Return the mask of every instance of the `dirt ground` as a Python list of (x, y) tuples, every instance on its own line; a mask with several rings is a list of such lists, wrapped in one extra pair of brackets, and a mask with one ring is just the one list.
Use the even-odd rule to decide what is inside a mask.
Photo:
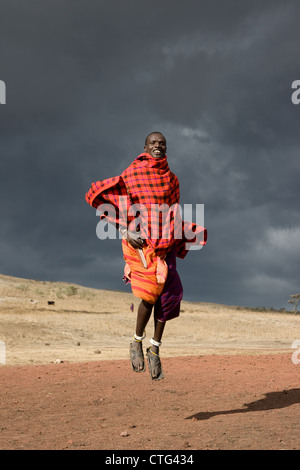
[[(136, 303), (129, 294), (94, 291), (79, 287), (53, 283), (43, 283), (0, 276), (0, 340), (6, 347), (5, 364), (0, 365), (0, 449), (52, 450), (181, 450), (190, 452), (196, 450), (236, 450), (240, 449), (263, 450), (300, 450), (300, 364), (292, 360), (292, 343), (300, 338), (300, 317), (286, 313), (253, 311), (241, 308), (183, 302), (180, 318), (169, 323), (161, 352), (165, 379), (157, 382), (151, 380), (149, 372), (133, 373), (128, 358), (128, 347), (134, 325)], [(150, 329), (145, 342), (145, 348), (152, 334)], [(48, 306), (49, 299), (55, 303)]]
[(300, 389), (299, 384), (300, 366), (292, 364), (290, 355), (283, 354), (269, 355), (200, 356), (179, 358), (168, 358), (163, 361), (165, 380), (152, 382), (147, 372), (137, 374), (131, 371), (128, 361), (116, 360), (82, 363), (2, 367), (0, 371), (1, 388), (0, 393), (1, 419), (0, 449), (42, 449), (179, 450), (235, 450), (240, 449), (263, 450), (291, 450), (300, 448)]

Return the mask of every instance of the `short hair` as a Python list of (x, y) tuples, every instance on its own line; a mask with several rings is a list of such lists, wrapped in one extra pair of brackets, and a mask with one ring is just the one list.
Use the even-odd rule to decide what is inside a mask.
[(159, 131), (154, 131), (150, 133), (146, 136), (145, 141), (145, 147), (147, 144), (148, 139), (151, 135), (155, 134), (159, 134), (163, 136), (165, 140), (166, 140), (166, 139), (163, 133)]

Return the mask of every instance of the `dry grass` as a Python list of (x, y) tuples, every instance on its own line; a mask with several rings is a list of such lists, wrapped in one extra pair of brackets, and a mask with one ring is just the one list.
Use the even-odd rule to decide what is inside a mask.
[[(134, 331), (136, 313), (139, 302), (133, 295), (114, 291), (98, 290), (67, 283), (45, 282), (15, 278), (0, 275), (0, 339), (6, 343), (6, 363), (10, 365), (34, 363), (48, 363), (60, 359), (66, 361), (88, 361), (128, 357), (128, 345)], [(168, 322), (163, 340), (162, 356), (171, 356), (233, 353), (234, 354), (282, 351), (289, 351), (294, 340), (300, 339), (300, 315), (270, 311), (261, 312), (249, 309), (205, 303), (194, 303), (183, 301), (181, 314), (178, 319)], [(151, 321), (147, 329), (146, 345), (151, 337), (153, 325)], [(134, 314), (129, 308), (134, 303)], [(56, 303), (48, 306), (48, 300)]]

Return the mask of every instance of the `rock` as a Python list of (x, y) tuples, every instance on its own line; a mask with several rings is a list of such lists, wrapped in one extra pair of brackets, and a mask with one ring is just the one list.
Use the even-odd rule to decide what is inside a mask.
[(124, 431), (120, 433), (121, 438), (122, 437), (126, 437), (129, 436), (129, 433), (126, 431)]

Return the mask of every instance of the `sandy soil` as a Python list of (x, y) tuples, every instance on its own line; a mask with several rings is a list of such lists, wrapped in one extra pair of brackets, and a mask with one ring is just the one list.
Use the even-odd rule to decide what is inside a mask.
[[(300, 338), (300, 316), (286, 313), (255, 311), (248, 309), (210, 304), (183, 302), (181, 316), (167, 325), (161, 352), (165, 379), (158, 382), (151, 381), (148, 371), (138, 374), (132, 372), (128, 359), (128, 345), (133, 333), (138, 300), (131, 295), (118, 292), (100, 291), (62, 283), (46, 283), (0, 276), (0, 345), (4, 346), (0, 368), (0, 449), (64, 449), (149, 450), (250, 449), (300, 449), (300, 364), (292, 362), (292, 343)], [(148, 346), (152, 331), (150, 326), (144, 346)]]

